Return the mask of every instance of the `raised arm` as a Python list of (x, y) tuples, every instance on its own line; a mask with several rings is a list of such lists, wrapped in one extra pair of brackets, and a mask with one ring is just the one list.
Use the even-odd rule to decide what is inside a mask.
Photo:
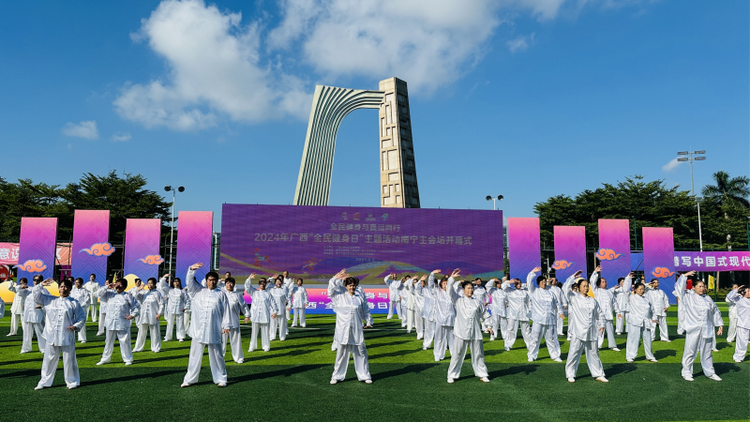
[(562, 288), (563, 292), (566, 297), (569, 297), (572, 292), (571, 289), (576, 277), (582, 273), (582, 271), (579, 271), (574, 274), (568, 277), (564, 283)]
[(696, 271), (691, 271), (681, 275), (675, 283), (674, 292), (675, 296), (680, 300), (682, 300), (685, 294), (686, 290), (687, 281), (687, 277), (692, 276)]
[(193, 296), (199, 292), (204, 288), (195, 278), (195, 271), (205, 265), (202, 263), (195, 263), (189, 267), (186, 276), (186, 282), (188, 290), (188, 295)]
[(391, 283), (392, 283), (391, 279), (394, 278), (395, 278), (395, 274), (388, 274), (384, 279), (384, 284), (385, 282), (386, 286), (390, 287)]
[(526, 283), (529, 289), (529, 293), (532, 294), (534, 293), (537, 287), (535, 281), (538, 271), (540, 274), (541, 270), (541, 267), (535, 267), (527, 276)]
[(333, 301), (336, 296), (343, 294), (346, 290), (343, 284), (343, 279), (346, 275), (346, 270), (342, 269), (340, 272), (335, 275), (329, 280), (328, 289), (328, 294), (329, 298)]
[(43, 294), (44, 288), (50, 285), (55, 280), (48, 278), (40, 284), (34, 286), (32, 292), (34, 302), (43, 306), (46, 306), (56, 298), (54, 296), (48, 295)]

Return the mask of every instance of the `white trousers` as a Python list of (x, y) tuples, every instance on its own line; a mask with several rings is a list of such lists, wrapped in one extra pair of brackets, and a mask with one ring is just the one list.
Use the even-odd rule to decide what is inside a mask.
[(300, 308), (294, 308), (294, 313), (293, 318), (292, 327), (296, 327), (297, 325), (297, 321), (299, 318), (299, 323), (301, 327), (306, 327), (305, 310), (307, 310), (304, 307)]
[(129, 362), (133, 363), (133, 358), (131, 346), (131, 338), (130, 329), (125, 329), (123, 330), (106, 330), (105, 344), (101, 361), (106, 363), (111, 361), (114, 346), (115, 338), (118, 338), (122, 358), (125, 363)]
[[(669, 340), (668, 329), (666, 315), (662, 316), (656, 316), (655, 319), (657, 319), (657, 324), (659, 329), (660, 335), (660, 340), (665, 341)], [(655, 325), (651, 332), (651, 337), (654, 341), (656, 332), (656, 327)]]
[(41, 323), (35, 323), (23, 322), (23, 335), (21, 353), (31, 352), (33, 347), (32, 345), (34, 332), (36, 334), (39, 351), (44, 353), (46, 342), (43, 336), (43, 329)]
[(229, 333), (226, 334), (222, 334), (222, 356), (226, 356), (226, 348), (227, 340), (229, 340), (231, 347), (233, 360), (238, 363), (244, 363), (244, 357), (242, 347), (241, 333), (241, 329), (238, 327), (230, 329)]
[(735, 306), (730, 309), (729, 314), (729, 326), (727, 332), (727, 342), (733, 342), (736, 337), (737, 326), (738, 316), (738, 312), (736, 306)]
[(604, 341), (605, 333), (608, 341), (608, 346), (610, 349), (618, 347), (615, 338), (614, 333), (613, 320), (605, 320), (604, 328), (606, 329), (602, 333), (597, 335), (598, 339), (598, 348), (601, 349)]
[(558, 336), (562, 336), (564, 333), (563, 334), (564, 322), (564, 318), (559, 318), (558, 316), (557, 325), (557, 334)]
[(733, 356), (733, 361), (743, 361), (747, 352), (748, 343), (750, 335), (750, 329), (743, 328), (741, 327), (737, 327), (736, 335), (736, 339), (735, 352)]
[(714, 344), (711, 338), (704, 338), (701, 334), (701, 330), (686, 333), (684, 351), (682, 361), (682, 369), (681, 373), (683, 377), (692, 376), (693, 370), (693, 364), (697, 354), (700, 353), (701, 364), (704, 375), (707, 377), (716, 374), (713, 366), (712, 349)]
[[(90, 307), (89, 310), (91, 313), (92, 322), (96, 323), (97, 321), (97, 317), (98, 303), (97, 299), (92, 297), (92, 302)], [(86, 320), (88, 320), (88, 312), (86, 315)]]
[(361, 343), (356, 345), (346, 344), (345, 345), (339, 344), (337, 350), (333, 373), (331, 378), (332, 380), (343, 381), (346, 375), (350, 355), (353, 355), (354, 360), (355, 372), (359, 381), (363, 381), (371, 379), (367, 352), (365, 344)]
[(627, 321), (628, 313), (630, 312), (625, 311), (620, 314), (624, 317), (620, 318), (616, 316), (617, 321), (616, 322), (616, 332), (619, 333), (627, 332), (628, 330)]
[(507, 318), (497, 315), (493, 315), (491, 319), (491, 323), (490, 327), (493, 329), (494, 335), (490, 337), (492, 341), (493, 340), (498, 337), (505, 339), (506, 332), (507, 328)]
[(508, 318), (506, 326), (507, 329), (504, 338), (505, 342), (504, 344), (506, 349), (512, 349), (514, 345), (517, 338), (517, 334), (520, 322), (521, 333), (527, 349), (530, 343), (531, 329), (528, 321), (519, 321), (514, 319)]
[(106, 313), (102, 313), (101, 310), (101, 305), (100, 308), (100, 312), (99, 316), (97, 336), (105, 335), (106, 331), (105, 325)]
[(596, 340), (584, 341), (576, 337), (572, 337), (568, 354), (565, 366), (565, 370), (566, 378), (575, 378), (583, 350), (585, 350), (587, 364), (592, 377), (596, 378), (604, 376), (603, 366), (598, 354), (598, 349), (596, 344)]
[(142, 351), (145, 345), (147, 333), (151, 338), (151, 351), (155, 353), (160, 352), (161, 346), (160, 324), (149, 325), (145, 324), (138, 325), (138, 332), (136, 341), (133, 352), (138, 352)]
[(17, 332), (19, 324), (22, 318), (22, 314), (19, 314), (11, 313), (11, 319), (9, 335), (17, 335)]
[(65, 383), (68, 388), (74, 388), (80, 386), (80, 380), (79, 371), (75, 351), (75, 345), (63, 346), (55, 346), (47, 344), (45, 350), (41, 372), (41, 378), (37, 386), (49, 387), (52, 386), (60, 357), (62, 353), (63, 363), (63, 371)]
[(290, 308), (285, 308), (285, 316), (288, 322), (291, 319)]
[(435, 330), (436, 322), (426, 319), (424, 321), (423, 350), (431, 347), (433, 341), (435, 336)]
[(390, 301), (389, 304), (389, 309), (387, 317), (387, 319), (392, 319), (392, 318), (394, 314), (394, 308), (400, 320), (401, 318), (401, 311), (400, 300), (395, 300), (397, 301)]
[[(82, 328), (78, 331), (78, 341), (84, 343), (82, 342), (87, 342), (86, 320), (84, 318), (84, 323)], [(88, 307), (84, 307), (83, 309), (85, 315), (88, 311)]]
[(551, 359), (560, 358), (561, 353), (556, 331), (556, 325), (548, 325), (535, 323), (532, 328), (532, 331), (530, 337), (530, 346), (527, 355), (529, 359), (535, 360), (537, 359), (542, 337), (545, 338), (547, 348)]
[(185, 311), (183, 316), (184, 330), (185, 333), (189, 333), (188, 332), (190, 326), (190, 322), (191, 312), (187, 311)]
[(461, 369), (466, 355), (467, 348), (471, 345), (471, 361), (474, 375), (478, 377), (488, 377), (488, 371), (485, 362), (483, 344), (483, 339), (471, 340), (466, 340), (454, 336), (453, 347), (451, 350), (451, 359), (447, 375), (448, 379), (456, 379), (460, 378)]
[(166, 315), (167, 323), (166, 331), (164, 339), (165, 341), (169, 341), (172, 339), (172, 335), (173, 331), (176, 331), (176, 338), (179, 340), (185, 340), (185, 332), (184, 313), (180, 312), (181, 313), (171, 314), (171, 313)]
[[(634, 360), (637, 355), (641, 338), (643, 341), (645, 355), (647, 360), (655, 360), (652, 350), (652, 345), (651, 341), (652, 337), (650, 328), (641, 326), (630, 326), (627, 337), (626, 352), (626, 359)], [(647, 325), (651, 325), (648, 321), (643, 323)]]
[(416, 329), (417, 336), (417, 340), (419, 340), (423, 338), (424, 332), (424, 320), (419, 311), (415, 311)]
[(434, 346), (433, 351), (435, 360), (437, 361), (444, 360), (446, 349), (452, 350), (454, 337), (453, 332), (453, 326), (444, 326), (436, 322), (435, 328), (434, 341)]
[(285, 340), (288, 328), (287, 327), (287, 320), (283, 314), (279, 313), (275, 318), (271, 318), (270, 327), (271, 335), (270, 340), (275, 340), (278, 332), (279, 339), (283, 342)]
[(209, 362), (214, 384), (227, 384), (227, 373), (224, 358), (221, 352), (222, 349), (220, 344), (207, 344), (192, 340), (191, 345), (187, 372), (182, 383), (189, 384), (194, 384), (198, 382), (205, 347), (208, 347)]
[(269, 324), (261, 324), (253, 322), (252, 325), (252, 329), (250, 343), (248, 351), (252, 352), (257, 349), (257, 341), (258, 331), (261, 334), (262, 348), (265, 351), (269, 351), (270, 347)]
[(411, 333), (412, 328), (414, 328), (416, 324), (416, 317), (415, 310), (413, 309), (408, 309), (407, 307), (406, 314), (406, 319), (407, 319), (406, 323), (407, 333)]
[(678, 316), (677, 335), (681, 335), (685, 333), (684, 324), (683, 325), (684, 319), (684, 311), (678, 302)]

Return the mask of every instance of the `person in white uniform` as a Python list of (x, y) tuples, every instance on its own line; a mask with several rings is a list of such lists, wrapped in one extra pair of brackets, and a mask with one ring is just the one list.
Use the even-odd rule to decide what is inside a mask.
[(563, 317), (558, 317), (556, 326), (557, 330), (557, 335), (560, 336), (564, 335), (563, 328), (564, 330), (564, 319), (568, 314), (568, 307), (567, 300), (565, 296), (562, 291), (561, 287), (562, 283), (559, 282), (555, 277), (551, 277), (548, 282), (548, 289), (555, 295), (558, 300), (562, 305), (563, 313)]
[(222, 355), (226, 355), (226, 348), (227, 340), (229, 340), (232, 351), (232, 357), (235, 362), (239, 364), (244, 363), (244, 357), (242, 347), (239, 313), (245, 315), (244, 324), (249, 322), (250, 311), (244, 299), (243, 294), (235, 291), (236, 281), (232, 276), (225, 278), (225, 287), (224, 291), (229, 305), (229, 333), (222, 334)]
[(370, 328), (367, 324), (369, 309), (366, 298), (356, 293), (359, 280), (346, 273), (346, 269), (342, 270), (331, 278), (328, 285), (328, 295), (334, 305), (334, 310), (336, 314), (336, 322), (334, 336), (334, 341), (338, 345), (334, 368), (330, 383), (335, 384), (345, 379), (350, 355), (353, 355), (355, 370), (358, 380), (368, 384), (372, 383), (369, 367), (368, 358), (364, 337), (363, 328)]
[(556, 330), (558, 316), (563, 316), (562, 307), (553, 293), (546, 289), (547, 283), (547, 279), (542, 274), (537, 277), (537, 273), (541, 273), (541, 267), (535, 267), (527, 276), (527, 284), (529, 291), (531, 310), (531, 318), (534, 323), (532, 329), (527, 356), (528, 362), (533, 362), (538, 358), (538, 354), (543, 336), (551, 359), (556, 362), (563, 362), (560, 358), (561, 352)]
[(133, 359), (131, 345), (131, 333), (130, 335), (131, 322), (135, 317), (134, 313), (137, 311), (137, 303), (133, 295), (126, 293), (127, 280), (119, 276), (114, 283), (109, 282), (102, 288), (97, 291), (97, 295), (103, 306), (107, 309), (105, 324), (106, 331), (105, 344), (101, 360), (95, 365), (102, 365), (110, 363), (114, 347), (115, 338), (119, 341), (121, 355), (125, 365), (132, 365)]
[(424, 305), (424, 297), (422, 294), (422, 290), (427, 284), (427, 275), (424, 275), (418, 280), (414, 277), (415, 283), (413, 287), (414, 302), (415, 300), (414, 310), (414, 314), (416, 334), (416, 340), (423, 340), (425, 327), (424, 320), (422, 313)]
[(275, 280), (275, 286), (271, 288), (269, 292), (275, 301), (277, 310), (278, 310), (277, 315), (271, 319), (270, 326), (270, 340), (275, 340), (278, 333), (279, 341), (285, 341), (288, 330), (288, 321), (285, 315), (285, 310), (289, 302), (289, 290), (284, 286), (282, 277), (278, 276)]
[(507, 320), (504, 346), (506, 351), (510, 351), (514, 345), (516, 340), (519, 327), (520, 326), (523, 339), (528, 350), (531, 339), (531, 328), (529, 324), (529, 303), (528, 290), (522, 287), (520, 279), (515, 279), (507, 280), (501, 284), (501, 288), (505, 291), (508, 303), (507, 312)]
[[(440, 282), (440, 288), (436, 290), (436, 320), (433, 351), (434, 361), (440, 361), (444, 359), (446, 350), (453, 350), (454, 337), (453, 332), (456, 314), (456, 311), (448, 289), (448, 285), (449, 277), (444, 277)], [(451, 277), (455, 279), (459, 274), (458, 270), (454, 270)], [(431, 274), (439, 274), (441, 270), (434, 270)]]
[(92, 301), (92, 297), (87, 289), (83, 288), (83, 279), (79, 277), (75, 279), (75, 284), (69, 296), (77, 300), (84, 313), (84, 323), (82, 327), (78, 332), (78, 340), (84, 345), (87, 341), (87, 337), (85, 319)]
[[(492, 278), (487, 282), (486, 287), (489, 296), (491, 297), (490, 310), (492, 318), (490, 325), (492, 329), (492, 333), (490, 336), (490, 341), (494, 341), (499, 334), (504, 340), (505, 338), (507, 319), (507, 296), (505, 292), (501, 287), (502, 282), (496, 278)], [(505, 281), (507, 275), (504, 278)]]
[[(727, 332), (727, 337), (726, 341), (731, 344), (735, 341), (736, 335), (736, 330), (738, 319), (738, 312), (735, 301), (729, 299), (729, 294), (725, 299), (728, 305), (729, 326)], [(738, 283), (734, 283), (731, 290), (737, 290), (739, 287)]]
[(250, 307), (252, 326), (252, 332), (248, 352), (252, 352), (257, 349), (257, 339), (259, 332), (261, 336), (261, 344), (263, 351), (268, 352), (270, 349), (270, 323), (279, 313), (276, 301), (266, 289), (267, 283), (266, 278), (260, 278), (258, 284), (258, 289), (254, 288), (251, 283), (256, 274), (252, 273), (247, 279), (244, 285), (245, 291), (251, 298), (252, 302)]
[(417, 327), (416, 300), (416, 285), (419, 281), (416, 276), (408, 279), (404, 284), (404, 289), (401, 294), (402, 297), (406, 298), (406, 302), (405, 306), (406, 312), (406, 325), (407, 333), (411, 333), (412, 329)]
[(608, 346), (611, 350), (619, 352), (614, 334), (613, 319), (613, 309), (616, 315), (618, 309), (614, 291), (618, 287), (616, 286), (607, 290), (607, 281), (603, 278), (599, 279), (601, 270), (601, 266), (597, 266), (592, 274), (590, 278), (590, 286), (604, 318), (604, 332), (598, 338), (598, 348), (601, 349), (603, 345), (605, 331), (608, 342)]
[(308, 302), (308, 295), (306, 289), (303, 285), (304, 282), (302, 278), (298, 278), (295, 285), (292, 289), (292, 305), (294, 312), (293, 319), (291, 327), (296, 327), (299, 319), (299, 325), (304, 328), (306, 325), (305, 313)]
[[(96, 280), (96, 274), (90, 274), (89, 281), (84, 284), (84, 288), (88, 291), (92, 299), (92, 303), (89, 309), (91, 313), (92, 322), (97, 323), (97, 299), (96, 293), (100, 287), (99, 283)], [(88, 313), (86, 317), (88, 320)]]
[[(637, 355), (641, 339), (643, 340), (644, 350), (647, 361), (657, 362), (652, 350), (651, 337), (651, 331), (653, 327), (653, 323), (657, 322), (653, 314), (653, 305), (645, 295), (645, 286), (642, 282), (638, 282), (633, 289), (633, 293), (628, 295), (628, 303), (629, 307), (628, 320), (628, 331), (626, 347), (626, 360), (632, 363)], [(624, 278), (623, 291), (629, 292), (632, 285), (632, 280), (633, 272)]]
[(392, 319), (394, 312), (394, 308), (399, 319), (403, 319), (402, 312), (400, 304), (400, 293), (403, 288), (403, 281), (396, 279), (397, 275), (394, 273), (387, 275), (384, 279), (384, 281), (389, 290), (389, 308), (388, 312), (387, 319)]
[(161, 317), (164, 312), (164, 306), (165, 298), (162, 294), (161, 290), (157, 289), (157, 282), (156, 278), (152, 277), (147, 280), (146, 288), (142, 285), (138, 287), (135, 297), (140, 304), (140, 315), (138, 323), (138, 334), (133, 352), (140, 352), (144, 350), (147, 333), (150, 337), (151, 341), (151, 351), (155, 353), (159, 353), (161, 349), (161, 338), (160, 321)]
[(84, 328), (86, 316), (78, 301), (71, 297), (72, 283), (69, 279), (62, 280), (59, 284), (59, 297), (43, 294), (44, 287), (51, 285), (54, 280), (48, 279), (42, 283), (36, 285), (32, 291), (34, 301), (44, 308), (46, 320), (44, 334), (46, 340), (45, 351), (41, 372), (41, 378), (34, 390), (39, 390), (52, 386), (59, 359), (62, 353), (64, 379), (68, 389), (77, 388), (80, 384), (80, 376), (75, 351), (75, 332)]
[(10, 330), (8, 336), (12, 336), (17, 335), (17, 331), (19, 324), (23, 318), (24, 310), (24, 303), (30, 291), (28, 288), (28, 282), (27, 278), (23, 277), (15, 285), (12, 279), (8, 279), (9, 284), (8, 289), (15, 294), (11, 307), (11, 317)]
[[(46, 343), (43, 334), (44, 312), (42, 306), (36, 303), (32, 294), (27, 294), (24, 304), (24, 312), (22, 320), (22, 326), (23, 332), (21, 354), (31, 352), (34, 333), (36, 335), (39, 351), (44, 353)], [(34, 286), (41, 284), (43, 280), (42, 275), (38, 274), (32, 277)], [(44, 294), (49, 294), (45, 289)]]
[(190, 319), (192, 312), (192, 305), (191, 300), (188, 294), (188, 288), (184, 286), (183, 290), (185, 293), (185, 301), (184, 324), (184, 328), (185, 332), (189, 337)]
[(585, 351), (587, 364), (592, 377), (601, 382), (607, 383), (602, 363), (598, 354), (597, 338), (598, 334), (602, 334), (604, 329), (604, 317), (596, 300), (588, 295), (589, 283), (586, 279), (580, 277), (582, 271), (578, 271), (566, 280), (562, 289), (568, 300), (569, 315), (574, 317), (569, 319), (568, 329), (571, 335), (571, 342), (565, 365), (565, 375), (569, 383), (574, 383), (582, 352)]
[(646, 294), (650, 302), (652, 303), (654, 312), (654, 319), (657, 320), (657, 325), (654, 326), (651, 332), (652, 341), (655, 340), (656, 329), (658, 324), (660, 339), (663, 342), (671, 342), (669, 339), (668, 328), (666, 316), (670, 306), (668, 298), (663, 290), (659, 289), (659, 279), (652, 279), (650, 286)]
[(735, 351), (733, 355), (733, 360), (737, 363), (741, 363), (745, 358), (747, 352), (748, 342), (750, 338), (750, 289), (743, 285), (732, 289), (727, 295), (727, 301), (733, 303), (737, 312), (736, 342), (735, 347)]
[(629, 297), (631, 293), (630, 291), (625, 291), (624, 286), (625, 277), (618, 278), (618, 285), (614, 290), (617, 309), (616, 334), (620, 335), (624, 332), (628, 332), (627, 323), (629, 308)]
[(284, 288), (286, 288), (288, 301), (285, 310), (285, 316), (288, 322), (292, 320), (291, 314), (292, 308), (292, 295), (294, 290), (296, 286), (294, 278), (289, 277), (289, 271), (284, 271), (281, 276), (282, 278)]
[(208, 350), (209, 360), (213, 381), (219, 387), (225, 387), (227, 383), (227, 375), (224, 357), (222, 354), (221, 335), (229, 333), (229, 306), (226, 296), (217, 286), (219, 278), (217, 272), (209, 271), (201, 284), (195, 280), (195, 271), (202, 267), (204, 263), (196, 263), (189, 267), (186, 278), (188, 293), (192, 301), (193, 321), (190, 328), (191, 346), (187, 372), (180, 387), (187, 387), (198, 382), (204, 351), (207, 346)]
[(714, 302), (706, 294), (706, 283), (701, 280), (693, 281), (693, 290), (686, 290), (687, 279), (694, 275), (696, 271), (690, 271), (681, 275), (675, 283), (675, 291), (679, 296), (680, 305), (684, 310), (684, 316), (683, 327), (686, 333), (682, 363), (681, 375), (687, 381), (693, 381), (693, 364), (697, 354), (701, 354), (701, 364), (704, 375), (708, 378), (717, 381), (722, 380), (715, 372), (711, 350), (713, 345), (714, 327), (718, 327), (716, 334), (721, 335), (723, 331), (723, 322), (720, 311)]
[(167, 294), (165, 311), (167, 320), (167, 326), (164, 341), (171, 341), (172, 335), (176, 330), (176, 337), (179, 342), (184, 342), (186, 330), (186, 325), (184, 320), (187, 301), (187, 294), (183, 289), (180, 278), (174, 278), (172, 281), (172, 286)]
[[(474, 373), (482, 382), (489, 383), (488, 372), (485, 362), (483, 344), (482, 324), (489, 325), (491, 317), (482, 300), (473, 296), (474, 286), (471, 281), (464, 281), (454, 286), (455, 280), (452, 276), (447, 283), (447, 289), (454, 306), (456, 315), (453, 333), (454, 337), (454, 343), (451, 352), (451, 359), (447, 375), (447, 382), (452, 383), (460, 377), (461, 370), (468, 346), (471, 346), (471, 360)], [(457, 268), (453, 274), (460, 276)]]
[(437, 315), (437, 297), (437, 287), (434, 272), (429, 275), (421, 289), (417, 290), (418, 295), (421, 297), (423, 302), (422, 307), (421, 316), (423, 320), (424, 331), (423, 336), (423, 350), (427, 350), (432, 345), (435, 335)]

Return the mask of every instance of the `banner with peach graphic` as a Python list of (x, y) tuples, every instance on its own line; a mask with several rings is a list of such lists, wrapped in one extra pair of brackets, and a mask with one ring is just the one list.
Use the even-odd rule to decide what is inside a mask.
[(115, 249), (108, 241), (110, 212), (106, 210), (75, 210), (73, 234), (73, 255), (71, 273), (72, 277), (82, 277), (86, 283), (91, 273), (96, 276), (96, 281), (103, 285), (106, 279), (107, 257), (113, 253)]
[(571, 275), (578, 271), (583, 271), (583, 277), (587, 277), (585, 227), (581, 226), (554, 226), (554, 246), (555, 260), (552, 267), (555, 271), (555, 277), (559, 280), (563, 282)]
[(54, 272), (56, 248), (57, 218), (42, 218), (22, 217), (21, 222), (18, 263), (16, 266), (18, 278), (25, 277), (30, 280), (35, 274), (40, 274), (45, 278), (52, 277)]
[(158, 278), (159, 272), (159, 265), (165, 261), (159, 254), (160, 250), (161, 219), (127, 219), (126, 226), (124, 261), (124, 276), (133, 275), (140, 278), (145, 282), (150, 277)]
[(643, 237), (643, 268), (646, 281), (650, 282), (654, 279), (659, 280), (659, 288), (666, 293), (671, 303), (676, 303), (673, 293), (675, 280), (674, 276), (675, 274), (674, 258), (675, 254), (673, 239), (673, 228), (668, 228), (643, 227), (642, 231)]

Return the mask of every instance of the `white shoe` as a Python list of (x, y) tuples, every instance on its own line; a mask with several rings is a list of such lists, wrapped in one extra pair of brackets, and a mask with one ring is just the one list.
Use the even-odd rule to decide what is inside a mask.
[(603, 376), (599, 377), (597, 377), (596, 380), (604, 383), (608, 383), (609, 382), (608, 379), (607, 379)]
[(220, 388), (222, 388), (226, 387), (227, 384), (222, 382), (223, 383), (219, 383), (216, 385)]
[(423, 347), (423, 349), (421, 350), (426, 351), (427, 349), (427, 347)]
[(440, 362), (441, 360), (442, 359), (436, 358), (434, 358), (435, 362)]
[(40, 390), (42, 390), (44, 387), (45, 389), (45, 387), (41, 385), (38, 385), (33, 389), (37, 391)]
[(481, 377), (480, 380), (481, 381), (485, 383), (489, 383), (490, 381), (488, 377)]
[(236, 363), (241, 364), (245, 363), (244, 362), (244, 360), (239, 360), (237, 361), (236, 362)]
[(614, 351), (619, 352), (622, 350), (616, 347), (615, 347), (610, 350)]
[(87, 341), (81, 341), (81, 344), (83, 344), (87, 343)]
[(672, 341), (668, 339), (666, 340), (663, 341), (669, 343)]
[(179, 342), (184, 342), (184, 339), (180, 339)]
[(264, 352), (268, 352), (271, 350), (269, 349), (263, 349)]
[(693, 381), (694, 381), (693, 377), (691, 376), (683, 376), (684, 380), (692, 382)]
[(616, 332), (616, 335), (620, 335), (623, 333), (619, 332)]
[(495, 339), (495, 337), (494, 336), (490, 336), (490, 341), (494, 341)]
[(136, 350), (132, 350), (132, 353), (139, 353), (143, 351), (143, 349), (140, 349)]
[(13, 335), (14, 334), (10, 333), (5, 336), (9, 337)]
[(448, 378), (447, 381), (447, 382), (452, 384), (453, 383), (456, 381), (452, 378)]
[(713, 375), (706, 377), (708, 378), (715, 381), (722, 381), (722, 380), (718, 375), (714, 374)]
[(529, 361), (527, 362), (532, 362), (535, 360), (531, 358), (526, 359)]
[(570, 377), (567, 379), (569, 383), (575, 383), (575, 378), (571, 377)]
[(719, 350), (715, 348), (711, 350), (714, 352), (719, 352)]
[(368, 384), (372, 384), (374, 382), (370, 379), (366, 379), (368, 380), (364, 380), (364, 383)]
[(553, 361), (558, 362), (562, 362), (562, 361), (559, 357), (554, 359), (553, 360)]
[(654, 359), (648, 359), (648, 361), (654, 363), (658, 363), (658, 360)]
[(78, 387), (78, 385), (75, 385), (67, 387), (68, 390), (70, 390), (74, 389)]
[(338, 381), (334, 379), (333, 378), (330, 382), (331, 385), (333, 385), (337, 384)]
[(741, 363), (744, 361), (740, 360), (734, 360), (735, 363)]
[(254, 350), (255, 349), (248, 349), (248, 353), (252, 353)]
[(183, 388), (189, 387), (192, 384), (186, 383), (182, 383), (180, 387)]
[(306, 328), (306, 325), (303, 325), (300, 327), (305, 328)]
[(98, 361), (100, 362), (96, 363), (96, 366), (99, 366), (110, 363), (107, 361)]
[(634, 362), (633, 359), (626, 359), (628, 363), (633, 363)]
[(131, 361), (129, 362), (124, 362), (126, 363), (123, 365), (128, 366), (132, 365), (133, 362)]

